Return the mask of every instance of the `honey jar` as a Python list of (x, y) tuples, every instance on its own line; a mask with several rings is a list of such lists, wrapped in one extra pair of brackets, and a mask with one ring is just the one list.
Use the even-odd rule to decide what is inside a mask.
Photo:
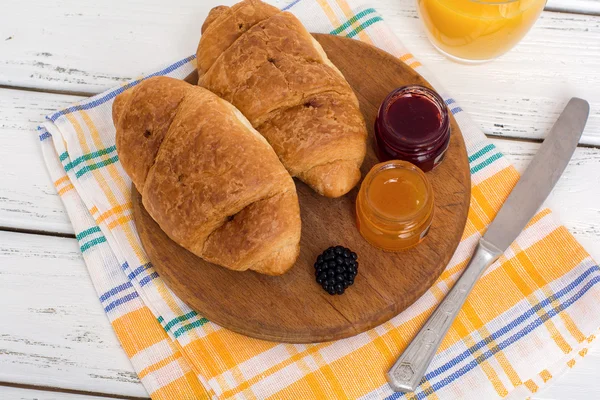
[(434, 197), (432, 188), (424, 172), (413, 164), (404, 161), (394, 160), (375, 165), (367, 175), (364, 180), (359, 191), (356, 202), (356, 210), (357, 224), (359, 231), (364, 238), (375, 247), (389, 251), (400, 251), (416, 245), (427, 235), (433, 218), (434, 210)]

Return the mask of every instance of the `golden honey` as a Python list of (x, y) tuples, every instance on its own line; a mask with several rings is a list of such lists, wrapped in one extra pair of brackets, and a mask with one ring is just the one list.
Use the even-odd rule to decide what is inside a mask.
[(419, 243), (427, 234), (433, 218), (434, 210), (434, 198), (432, 188), (424, 172), (409, 162), (394, 160), (375, 165), (367, 175), (362, 184), (356, 202), (357, 225), (360, 233), (371, 244), (381, 249), (389, 251), (400, 251), (411, 247)]

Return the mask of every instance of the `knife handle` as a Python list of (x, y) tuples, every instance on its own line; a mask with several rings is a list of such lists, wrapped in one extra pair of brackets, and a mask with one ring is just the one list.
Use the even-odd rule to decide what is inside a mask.
[(469, 263), (461, 276), (445, 298), (439, 305), (387, 374), (387, 379), (392, 389), (397, 392), (413, 392), (417, 388), (440, 344), (465, 301), (477, 281), (488, 267), (499, 258), (502, 252), (485, 240), (481, 239)]

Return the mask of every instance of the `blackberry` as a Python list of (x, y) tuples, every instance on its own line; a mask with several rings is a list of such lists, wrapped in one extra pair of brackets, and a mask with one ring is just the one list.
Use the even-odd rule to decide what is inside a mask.
[(316, 282), (323, 287), (323, 289), (331, 295), (339, 294), (343, 294), (346, 289), (353, 284), (358, 272), (358, 258), (357, 254), (346, 248), (341, 246), (335, 246), (327, 249), (318, 257), (314, 265), (315, 271)]

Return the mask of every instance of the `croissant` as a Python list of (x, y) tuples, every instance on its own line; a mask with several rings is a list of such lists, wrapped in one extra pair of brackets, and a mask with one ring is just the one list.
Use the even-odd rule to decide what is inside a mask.
[(212, 10), (202, 28), (202, 34), (197, 52), (199, 84), (235, 105), (269, 142), (290, 174), (302, 180), (319, 193), (328, 197), (339, 197), (351, 190), (360, 179), (360, 167), (365, 156), (367, 132), (356, 96), (341, 73), (330, 61), (320, 45), (293, 15), (257, 0), (247, 0), (230, 7), (221, 6)]
[(141, 194), (144, 207), (165, 233), (178, 244), (208, 261), (236, 271), (251, 270), (270, 275), (279, 275), (288, 270), (298, 257), (301, 224), (295, 184), (268, 143), (235, 107), (203, 88), (167, 77), (153, 77), (118, 95), (113, 104), (113, 121), (116, 128), (116, 145), (121, 164)]

